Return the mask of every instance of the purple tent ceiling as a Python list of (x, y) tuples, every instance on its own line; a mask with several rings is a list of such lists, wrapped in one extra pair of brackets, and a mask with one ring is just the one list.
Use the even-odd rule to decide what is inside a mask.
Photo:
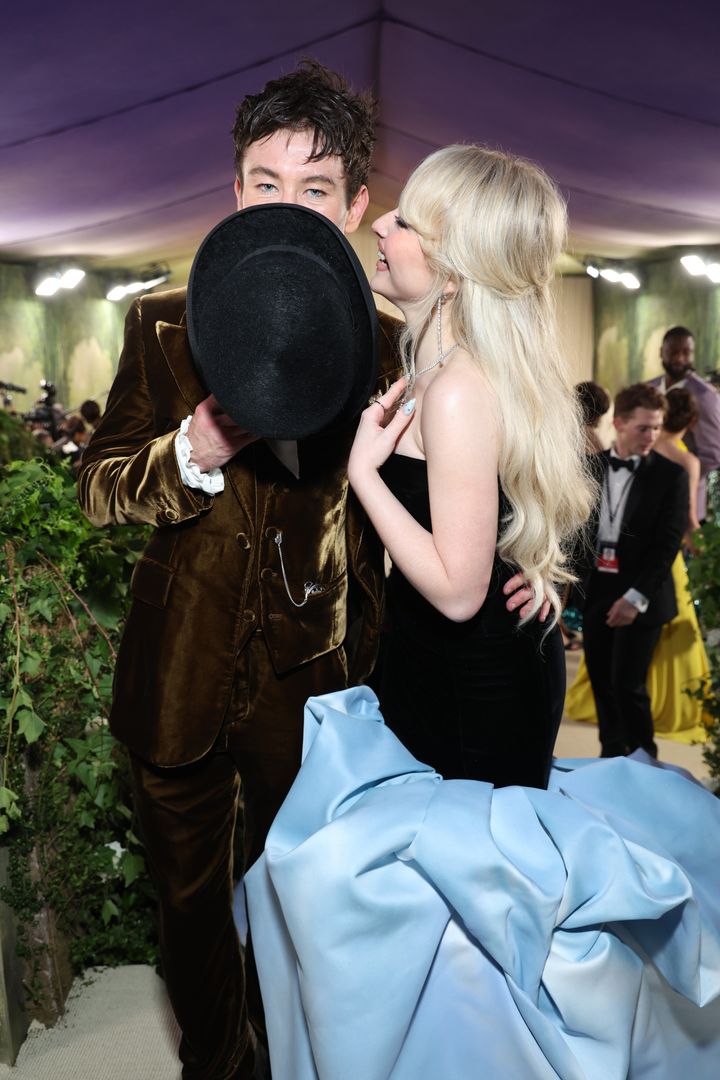
[(129, 0), (115, 8), (89, 2), (50, 3), (27, 1), (4, 11), (0, 55), (0, 260), (70, 255), (93, 257), (96, 263), (133, 266), (152, 260), (186, 261), (210, 226), (233, 209), (231, 128), (235, 103), (308, 54), (345, 73), (356, 87), (371, 86), (380, 101), (380, 128), (370, 195), (377, 206), (393, 206), (406, 173), (432, 148), (454, 141), (477, 141), (508, 149), (539, 161), (558, 181), (568, 197), (574, 250), (597, 254), (633, 254), (664, 246), (720, 243), (720, 93), (718, 89), (719, 3), (588, 3), (577, 0), (494, 2), (406, 0), (286, 3), (232, 4), (225, 0)]

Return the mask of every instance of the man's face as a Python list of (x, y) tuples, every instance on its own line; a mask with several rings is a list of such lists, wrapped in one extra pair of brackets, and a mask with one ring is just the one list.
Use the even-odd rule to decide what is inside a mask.
[(634, 455), (647, 456), (655, 444), (663, 425), (663, 410), (653, 410), (638, 406), (632, 413), (624, 417), (616, 416), (613, 421), (617, 433), (615, 447), (620, 457), (629, 457)]
[(357, 229), (368, 203), (367, 187), (363, 186), (352, 200), (348, 201), (347, 187), (342, 160), (334, 155), (313, 161), (308, 160), (312, 150), (313, 139), (312, 132), (281, 130), (266, 139), (250, 144), (245, 152), (242, 165), (242, 175), (235, 180), (235, 188), (238, 210), (262, 204), (282, 202), (308, 207), (324, 215), (347, 235)]
[(672, 381), (682, 380), (692, 368), (694, 360), (695, 343), (691, 335), (671, 337), (661, 347), (661, 359), (663, 368)]

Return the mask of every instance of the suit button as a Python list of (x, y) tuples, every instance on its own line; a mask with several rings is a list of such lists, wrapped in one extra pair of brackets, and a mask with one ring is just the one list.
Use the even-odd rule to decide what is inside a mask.
[(238, 532), (235, 539), (239, 546), (241, 546), (244, 550), (248, 550), (250, 547), (250, 541), (246, 533), (242, 532)]
[(255, 613), (251, 610), (245, 610), (243, 613), (243, 618), (245, 622), (251, 623), (255, 621), (256, 617)]
[(275, 576), (275, 572), (270, 567), (266, 567), (261, 570), (260, 576), (262, 580), (271, 580)]
[(172, 508), (166, 508), (158, 513), (158, 521), (164, 524), (177, 522), (179, 518), (178, 512)]

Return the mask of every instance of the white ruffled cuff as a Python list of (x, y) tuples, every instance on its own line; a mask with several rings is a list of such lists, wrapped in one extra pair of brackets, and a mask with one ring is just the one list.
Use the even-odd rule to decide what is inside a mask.
[(221, 493), (224, 489), (224, 478), (220, 468), (214, 468), (205, 472), (201, 471), (198, 465), (190, 462), (192, 447), (187, 435), (188, 429), (192, 416), (190, 415), (183, 420), (174, 443), (175, 453), (181, 477), (185, 485), (191, 488), (200, 490), (209, 495), (215, 495)]
[(649, 606), (649, 601), (646, 596), (634, 588), (629, 588), (624, 594), (624, 598), (637, 609), (640, 614), (642, 614), (646, 612)]

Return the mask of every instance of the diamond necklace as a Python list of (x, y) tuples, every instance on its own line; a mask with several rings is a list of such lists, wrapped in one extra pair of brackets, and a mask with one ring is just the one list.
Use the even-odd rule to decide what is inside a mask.
[(443, 352), (442, 347), (442, 309), (443, 297), (439, 296), (437, 306), (437, 318), (436, 323), (438, 354), (437, 358), (431, 363), (418, 371), (415, 370), (415, 357), (412, 358), (412, 374), (411, 383), (407, 390), (412, 390), (420, 376), (437, 367), (443, 365), (448, 356), (458, 348), (459, 344), (455, 343)]

